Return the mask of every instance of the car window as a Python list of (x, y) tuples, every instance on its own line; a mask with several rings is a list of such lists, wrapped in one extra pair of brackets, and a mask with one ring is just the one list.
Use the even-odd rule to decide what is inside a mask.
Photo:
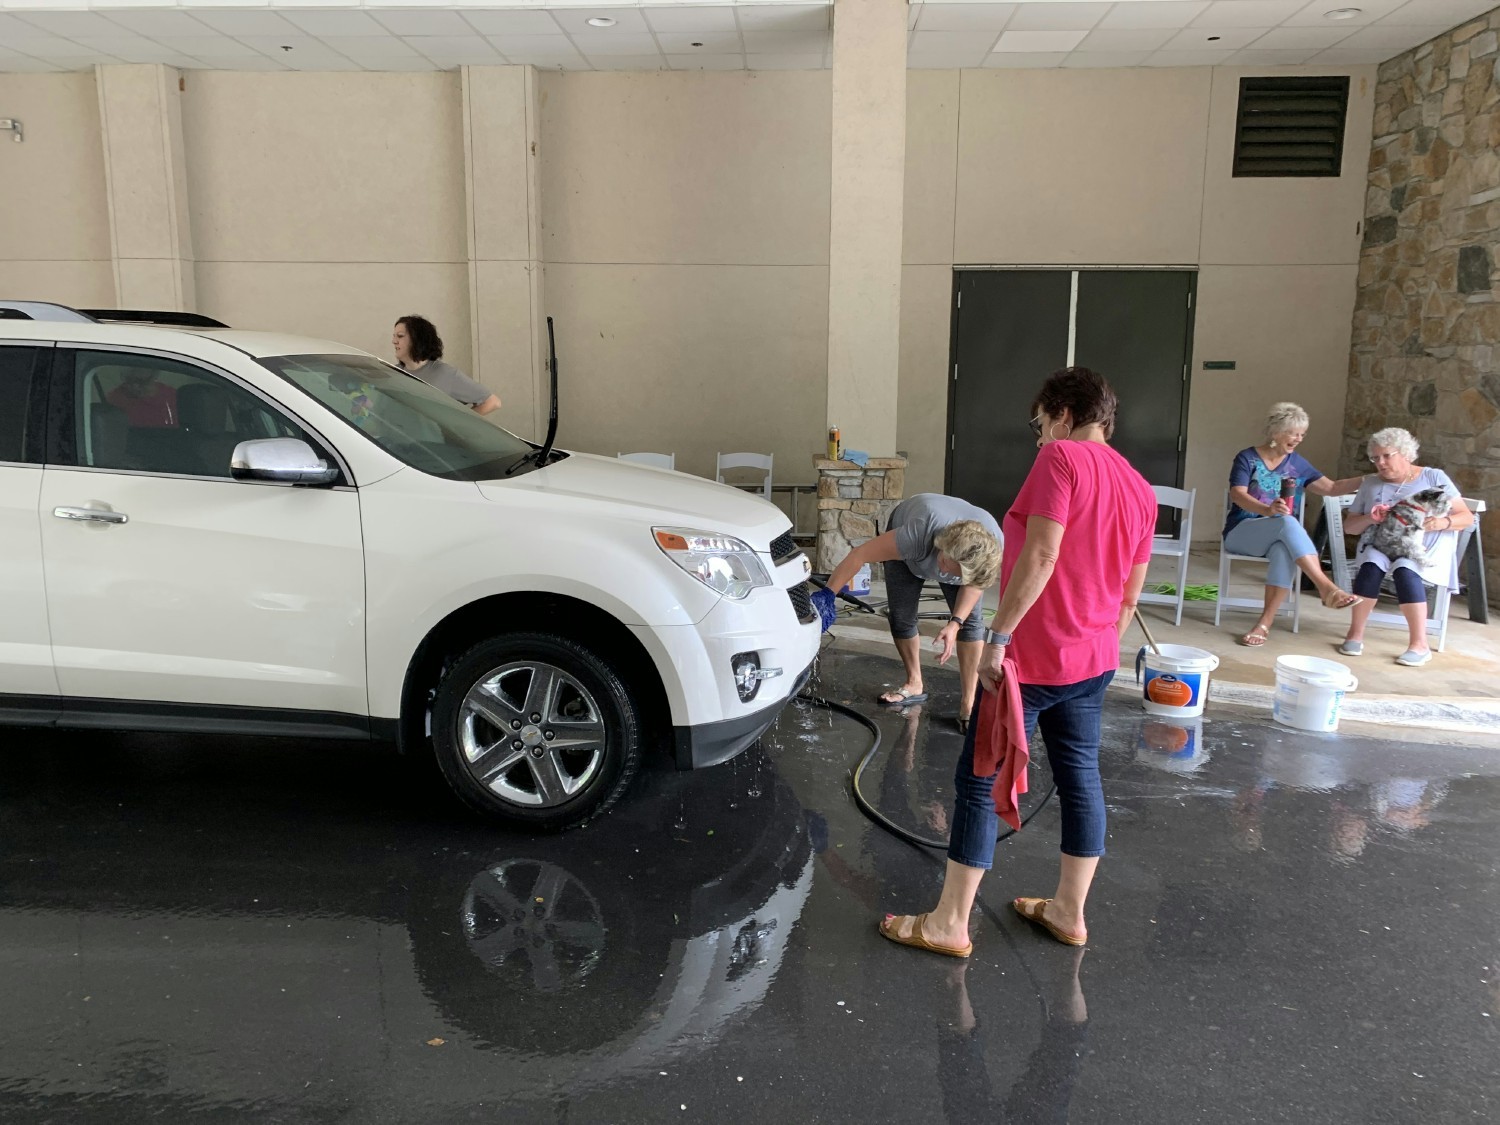
[(282, 437), (300, 438), (319, 448), (307, 432), (243, 387), (194, 365), (154, 356), (77, 350), (72, 359), (72, 462), (87, 467), (205, 477), (231, 477), (230, 464), (235, 447), (246, 440)]
[(0, 348), (0, 462), (21, 462), (26, 460), (27, 429), (30, 413), (30, 392), (38, 351), (36, 347), (4, 346)]
[(490, 422), (417, 377), (369, 357), (350, 355), (302, 355), (261, 358), (261, 363), (319, 401), (377, 445), (406, 464), (431, 475), (458, 480), (480, 480), (500, 477), (534, 446)]

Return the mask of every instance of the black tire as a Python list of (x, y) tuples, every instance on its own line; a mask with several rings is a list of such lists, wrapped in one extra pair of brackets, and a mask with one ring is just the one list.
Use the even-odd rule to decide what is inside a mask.
[(536, 631), (491, 638), (471, 648), (446, 668), (438, 687), (432, 710), (433, 747), (441, 773), (460, 799), (483, 815), (524, 829), (557, 831), (577, 827), (608, 810), (623, 793), (638, 770), (641, 754), (639, 712), (621, 679), (606, 660), (583, 645), (558, 634)]

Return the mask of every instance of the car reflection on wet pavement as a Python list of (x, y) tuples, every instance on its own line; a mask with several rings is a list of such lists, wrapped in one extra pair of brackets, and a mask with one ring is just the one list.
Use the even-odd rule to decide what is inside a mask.
[[(893, 947), (874, 932), (880, 914), (931, 906), (943, 858), (902, 843), (858, 814), (846, 786), (868, 734), (847, 718), (799, 705), (740, 760), (695, 775), (651, 770), (612, 814), (576, 833), (538, 838), (495, 832), (456, 809), (426, 768), (383, 751), (332, 744), (8, 733), (0, 764), (0, 1122), (265, 1121), (966, 1121), (1468, 1121), (1493, 1116), (1500, 1093), (1499, 748), (1293, 733), (1256, 714), (1211, 708), (1201, 723), (1179, 728), (1147, 718), (1124, 689), (1110, 693), (1102, 765), (1111, 820), (1109, 850), (1090, 901), (1090, 946), (1080, 952), (1047, 941), (1002, 908), (1014, 894), (1048, 894), (1056, 874), (1056, 807), (1002, 845), (974, 922), (975, 956), (966, 964)], [(834, 648), (822, 660), (815, 690), (873, 715), (885, 743), (862, 788), (886, 815), (924, 836), (944, 835), (958, 738), (955, 676), (935, 673), (931, 701), (898, 715), (869, 703), (899, 666)], [(1026, 812), (1048, 791), (1044, 754), (1037, 754)]]

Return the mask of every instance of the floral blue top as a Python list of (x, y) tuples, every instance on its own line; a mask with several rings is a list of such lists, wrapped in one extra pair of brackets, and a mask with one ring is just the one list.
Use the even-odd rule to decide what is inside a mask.
[[(1245, 485), (1251, 499), (1269, 505), (1280, 497), (1283, 478), (1291, 477), (1297, 481), (1293, 504), (1294, 511), (1307, 485), (1321, 478), (1324, 474), (1295, 452), (1288, 453), (1273, 469), (1265, 465), (1255, 447), (1241, 450), (1234, 459), (1229, 478), (1230, 487)], [(1223, 532), (1226, 537), (1230, 531), (1245, 519), (1262, 518), (1238, 506), (1230, 500)]]

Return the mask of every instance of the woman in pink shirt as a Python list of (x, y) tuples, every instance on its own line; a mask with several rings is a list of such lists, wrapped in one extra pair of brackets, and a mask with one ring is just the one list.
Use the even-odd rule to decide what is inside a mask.
[[(1057, 790), (1062, 821), (1060, 877), (1053, 898), (1015, 898), (1014, 909), (1068, 945), (1085, 943), (1084, 903), (1105, 843), (1105, 810), (1098, 766), (1101, 712), (1105, 691), (1118, 665), (1119, 637), (1130, 618), (1145, 579), (1157, 511), (1151, 487), (1125, 459), (1107, 444), (1114, 428), (1117, 399), (1105, 378), (1086, 368), (1068, 368), (1047, 378), (1031, 407), (1039, 454), (1002, 526), (1005, 543), (1000, 604), (987, 635), (978, 677), (986, 692), (997, 691), (1005, 675), (1017, 677), (1027, 733), (1039, 723)], [(957, 800), (940, 903), (929, 914), (888, 916), (879, 931), (893, 941), (964, 958), (972, 951), (967, 922), (984, 872), (992, 865), (998, 821), (993, 792), (994, 776), (974, 776), (976, 722), (971, 722), (955, 775)]]

